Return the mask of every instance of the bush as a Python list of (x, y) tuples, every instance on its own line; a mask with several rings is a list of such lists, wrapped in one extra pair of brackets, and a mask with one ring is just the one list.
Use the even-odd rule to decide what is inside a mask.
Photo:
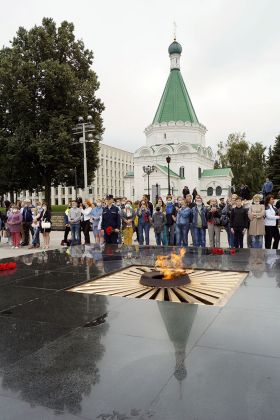
[(56, 212), (65, 212), (65, 211), (68, 206), (66, 205), (52, 205), (51, 207), (51, 211), (55, 213)]

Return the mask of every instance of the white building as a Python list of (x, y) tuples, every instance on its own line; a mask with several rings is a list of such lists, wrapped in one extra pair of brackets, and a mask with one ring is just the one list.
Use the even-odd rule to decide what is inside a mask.
[[(168, 192), (168, 165), (166, 159), (169, 155), (171, 159), (169, 168), (170, 186), (170, 192), (175, 195), (181, 195), (185, 185), (189, 187), (190, 191), (195, 187), (205, 199), (211, 196), (227, 196), (230, 190), (232, 175), (231, 168), (214, 169), (214, 157), (211, 148), (206, 145), (205, 139), (206, 127), (199, 122), (180, 71), (180, 59), (183, 47), (175, 40), (168, 48), (170, 59), (170, 73), (166, 85), (153, 121), (145, 130), (146, 144), (134, 152), (134, 172), (130, 171), (125, 175), (125, 195), (135, 199), (141, 197), (143, 193), (148, 193), (148, 183), (152, 201), (154, 201), (157, 194), (165, 199)], [(148, 175), (144, 173), (143, 167), (148, 165), (154, 168), (148, 179)]]
[[(99, 159), (99, 166), (95, 174), (95, 177), (85, 193), (79, 188), (77, 192), (77, 196), (83, 196), (91, 198), (103, 198), (108, 194), (112, 194), (116, 197), (124, 197), (124, 178), (125, 174), (133, 171), (133, 154), (129, 152), (107, 145), (101, 142), (100, 144)], [(58, 186), (57, 188), (52, 187), (51, 192), (51, 205), (63, 205), (76, 198), (76, 194), (75, 187)], [(34, 201), (38, 198), (41, 202), (44, 198), (44, 192), (35, 193), (37, 192), (22, 191), (18, 198), (19, 200), (28, 199)]]

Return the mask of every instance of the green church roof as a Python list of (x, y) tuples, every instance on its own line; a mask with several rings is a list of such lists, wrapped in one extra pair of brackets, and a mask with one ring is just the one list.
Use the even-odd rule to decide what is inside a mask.
[(232, 174), (232, 172), (231, 168), (222, 168), (218, 169), (204, 169), (201, 176), (203, 177), (207, 177), (224, 176), (231, 176)]
[(183, 79), (180, 70), (176, 68), (171, 70), (170, 74), (168, 79), (162, 96), (156, 113), (152, 124), (174, 121), (175, 122), (179, 121), (195, 123), (199, 123), (194, 109)]
[[(160, 168), (158, 169), (160, 169), (167, 174), (168, 174), (168, 167), (160, 164), (155, 165)], [(183, 179), (184, 178), (179, 177), (181, 176), (179, 175), (170, 169), (169, 168), (170, 176), (171, 176)]]

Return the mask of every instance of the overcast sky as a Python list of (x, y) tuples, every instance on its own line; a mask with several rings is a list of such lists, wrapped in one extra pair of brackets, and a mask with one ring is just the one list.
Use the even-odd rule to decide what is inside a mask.
[(0, 29), (0, 46), (8, 44), (20, 25), (28, 28), (41, 23), (42, 17), (52, 17), (58, 23), (64, 20), (72, 21), (75, 26), (76, 37), (83, 39), (86, 47), (94, 51), (94, 69), (97, 73), (101, 84), (98, 94), (105, 103), (104, 122), (105, 129), (104, 143), (132, 151), (145, 144), (144, 128), (152, 122), (169, 73), (169, 60), (167, 49), (173, 38), (173, 20), (177, 23), (177, 39), (182, 45), (181, 71), (199, 120), (208, 130), (206, 137), (207, 144), (215, 148), (218, 141), (226, 139), (230, 132), (245, 131), (250, 141), (261, 141), (265, 145), (272, 144), (276, 135), (280, 133), (280, 31), (279, 27), (280, 7), (279, 0), (128, 0), (47, 0), (10, 0), (1, 2)]

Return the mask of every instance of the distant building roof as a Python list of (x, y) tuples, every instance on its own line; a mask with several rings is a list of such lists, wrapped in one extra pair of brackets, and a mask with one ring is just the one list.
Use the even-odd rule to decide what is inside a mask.
[(204, 177), (208, 177), (225, 176), (233, 176), (231, 168), (222, 168), (218, 169), (204, 169), (201, 176)]

